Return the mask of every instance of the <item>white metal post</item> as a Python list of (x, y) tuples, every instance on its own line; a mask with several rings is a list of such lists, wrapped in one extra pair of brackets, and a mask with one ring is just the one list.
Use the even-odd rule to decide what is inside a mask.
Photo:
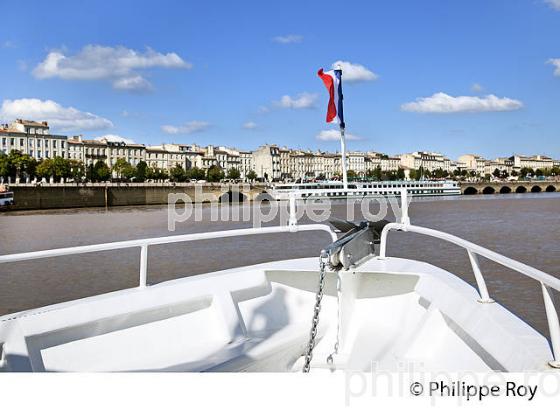
[(290, 193), (289, 198), (289, 217), (288, 226), (294, 228), (297, 226), (297, 222), (296, 203), (296, 197), (295, 193)]
[(408, 196), (407, 194), (408, 192), (406, 188), (402, 188), (404, 189), (401, 189), (401, 223), (407, 225), (411, 224), (410, 223), (410, 219), (408, 213)]
[(545, 308), (549, 328), (552, 350), (553, 356), (553, 360), (549, 362), (550, 367), (560, 368), (560, 324), (557, 312), (552, 297), (552, 290), (542, 282), (541, 283)]
[(139, 288), (140, 287), (146, 287), (147, 283), (147, 267), (148, 249), (148, 245), (146, 244), (141, 246), (140, 268)]
[(477, 255), (472, 251), (467, 249), (467, 251), (472, 268), (474, 274), (481, 299), (479, 299), (479, 302), (484, 303), (492, 303), (495, 301), (490, 298), (485, 281), (481, 272)]
[(340, 126), (341, 144), (341, 156), (342, 164), (343, 182), (343, 186), (344, 190), (348, 190), (347, 170), (346, 157), (346, 153), (345, 132), (345, 128), (341, 127)]

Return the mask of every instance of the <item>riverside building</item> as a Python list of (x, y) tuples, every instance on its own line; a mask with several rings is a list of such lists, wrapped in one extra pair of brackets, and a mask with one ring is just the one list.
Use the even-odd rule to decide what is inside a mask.
[(37, 160), (47, 159), (57, 157), (67, 158), (67, 136), (51, 134), (49, 127), (47, 122), (38, 122), (20, 119), (18, 119), (9, 124), (3, 124), (0, 128), (0, 152), (7, 154), (13, 150), (16, 150), (24, 154), (27, 154)]
[[(18, 119), (8, 124), (0, 125), (0, 154), (8, 154), (13, 150), (29, 155), (39, 161), (50, 158), (60, 157), (83, 162), (87, 167), (102, 161), (112, 168), (120, 158), (135, 166), (141, 161), (145, 161), (149, 166), (169, 170), (177, 166), (187, 169), (196, 167), (205, 170), (217, 165), (226, 173), (231, 169), (239, 170), (241, 179), (246, 179), (249, 172), (254, 171), (260, 180), (292, 182), (321, 179), (332, 180), (340, 176), (341, 164), (341, 153), (295, 149), (268, 144), (262, 146), (253, 151), (244, 151), (223, 146), (167, 143), (151, 146), (108, 138), (86, 139), (81, 135), (69, 137), (62, 135), (50, 134), (49, 123)], [(368, 171), (379, 169), (383, 172), (395, 172), (402, 168), (408, 178), (410, 170), (423, 168), (432, 172), (440, 169), (449, 173), (466, 171), (473, 172), (479, 177), (494, 173), (496, 169), (511, 174), (525, 168), (545, 170), (560, 166), (560, 161), (544, 155), (500, 157), (492, 161), (475, 154), (466, 154), (453, 161), (440, 153), (421, 151), (392, 156), (373, 151), (350, 151), (347, 156), (347, 169), (353, 171), (359, 178), (368, 175)]]

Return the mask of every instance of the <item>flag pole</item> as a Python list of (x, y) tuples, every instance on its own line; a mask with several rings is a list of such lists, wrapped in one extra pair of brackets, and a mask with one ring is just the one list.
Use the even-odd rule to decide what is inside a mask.
[(345, 133), (345, 129), (343, 125), (341, 123), (340, 127), (341, 149), (341, 155), (343, 179), (343, 185), (344, 191), (348, 189), (347, 173), (346, 152)]
[(343, 108), (342, 82), (342, 68), (339, 64), (334, 70), (339, 80), (338, 90), (339, 94), (339, 107), (337, 107), (338, 115), (341, 120), (339, 124), (341, 143), (341, 156), (343, 179), (343, 187), (345, 191), (348, 189), (347, 170), (346, 153), (345, 130), (345, 126), (343, 112)]

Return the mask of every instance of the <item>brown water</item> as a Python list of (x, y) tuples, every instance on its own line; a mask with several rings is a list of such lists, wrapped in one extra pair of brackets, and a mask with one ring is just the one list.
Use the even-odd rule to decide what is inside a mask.
[[(410, 216), (413, 224), (442, 230), (457, 235), (554, 275), (560, 278), (560, 193), (421, 199), (410, 206)], [(0, 315), (138, 285), (139, 249), (130, 249), (0, 265)], [(167, 235), (167, 207), (124, 207), (120, 208), (17, 212), (0, 214), (0, 254), (5, 254)], [(150, 247), (149, 282), (153, 283), (233, 267), (282, 259), (316, 256), (329, 239), (325, 233), (298, 233), (234, 238)], [(535, 281), (481, 258), (481, 265), (491, 296), (527, 321), (542, 333), (548, 334), (540, 286)], [(465, 250), (439, 240), (409, 233), (392, 233), (389, 238), (388, 255), (423, 260), (455, 273), (469, 283), (475, 284)], [(209, 209), (203, 209), (203, 221), (180, 223), (172, 234), (178, 234), (250, 227), (251, 222), (211, 222)], [(344, 218), (345, 208), (341, 202), (334, 206), (333, 215)]]

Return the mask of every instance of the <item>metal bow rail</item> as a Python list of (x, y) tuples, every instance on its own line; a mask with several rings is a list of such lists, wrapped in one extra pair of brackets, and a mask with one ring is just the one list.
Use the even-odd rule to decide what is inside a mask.
[(152, 245), (156, 245), (232, 237), (240, 236), (266, 234), (311, 231), (323, 231), (329, 233), (333, 241), (337, 241), (337, 235), (333, 232), (329, 226), (320, 224), (300, 225), (291, 224), (284, 226), (264, 227), (189, 234), (134, 240), (107, 243), (56, 249), (0, 256), (0, 264), (7, 263), (40, 259), (54, 257), (89, 253), (139, 247), (141, 249), (140, 256), (139, 287), (145, 287), (147, 284), (148, 262), (148, 247)]
[(464, 248), (467, 252), (476, 281), (480, 297), (479, 302), (484, 303), (491, 303), (495, 301), (490, 298), (484, 278), (481, 271), (478, 256), (483, 257), (522, 274), (539, 282), (541, 286), (550, 335), (550, 341), (554, 360), (548, 363), (551, 367), (560, 368), (560, 323), (557, 311), (554, 304), (552, 290), (560, 291), (560, 280), (544, 272), (458, 237), (444, 232), (419, 226), (411, 225), (408, 216), (408, 204), (407, 193), (406, 189), (401, 191), (401, 223), (390, 223), (385, 226), (381, 234), (379, 256), (380, 260), (386, 258), (387, 238), (390, 231), (412, 232), (429, 236), (443, 240)]

